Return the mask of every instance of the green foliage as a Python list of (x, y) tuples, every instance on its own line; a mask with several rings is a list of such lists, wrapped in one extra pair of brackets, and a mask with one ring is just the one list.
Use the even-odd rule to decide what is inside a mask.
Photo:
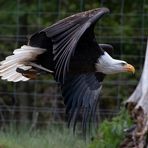
[(127, 110), (126, 112), (124, 108), (119, 114), (118, 116), (113, 118), (111, 121), (107, 120), (104, 120), (101, 124), (98, 130), (97, 135), (94, 139), (92, 143), (91, 143), (89, 148), (117, 148), (121, 142), (124, 137), (125, 136), (123, 131), (124, 129), (129, 127), (131, 124), (132, 123), (127, 112)]

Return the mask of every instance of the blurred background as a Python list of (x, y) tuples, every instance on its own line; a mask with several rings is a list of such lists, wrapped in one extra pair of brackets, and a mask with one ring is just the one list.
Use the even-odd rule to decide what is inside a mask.
[[(139, 80), (142, 70), (144, 59), (146, 46), (146, 42), (148, 34), (148, 1), (144, 0), (109, 0), (111, 1), (105, 0), (32, 0), (28, 1), (24, 0), (0, 0), (0, 60), (4, 60), (5, 56), (12, 54), (12, 51), (24, 44), (27, 44), (27, 40), (30, 35), (44, 28), (49, 26), (59, 20), (75, 13), (99, 7), (108, 7), (111, 11), (110, 15), (105, 15), (97, 24), (95, 30), (98, 43), (108, 43), (114, 45), (114, 52), (113, 57), (125, 60), (135, 66), (136, 70), (135, 75), (129, 74), (120, 74), (106, 77), (103, 86), (100, 103), (100, 113), (101, 119), (110, 118), (118, 113), (124, 101), (128, 98), (135, 88)], [(63, 103), (63, 98), (61, 97), (60, 88), (50, 75), (41, 76), (36, 80), (32, 80), (28, 82), (23, 82), (13, 83), (0, 80), (0, 128), (3, 128), (9, 124), (26, 125), (30, 127), (30, 129), (37, 127), (46, 127), (52, 125), (61, 125), (65, 124), (65, 107)]]

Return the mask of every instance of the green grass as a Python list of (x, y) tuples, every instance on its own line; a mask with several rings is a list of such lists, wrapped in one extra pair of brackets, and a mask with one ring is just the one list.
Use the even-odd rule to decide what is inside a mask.
[(60, 129), (60, 130), (54, 127), (54, 128), (46, 130), (36, 130), (31, 132), (27, 132), (29, 131), (24, 129), (23, 128), (15, 130), (14, 129), (16, 128), (10, 128), (8, 131), (8, 129), (4, 132), (5, 131), (0, 131), (0, 148), (72, 148), (86, 148), (88, 147), (84, 140), (81, 138), (77, 136), (75, 136), (71, 133), (70, 133), (68, 129)]
[(101, 123), (96, 136), (95, 136), (93, 141), (89, 140), (85, 141), (81, 136), (75, 135), (70, 131), (72, 130), (62, 127), (53, 127), (49, 129), (40, 130), (36, 130), (29, 132), (28, 128), (22, 128), (24, 127), (18, 128), (14, 127), (8, 128), (4, 131), (0, 130), (0, 148), (115, 148), (119, 147), (119, 145), (124, 138), (124, 134), (123, 129), (128, 128), (132, 123), (128, 114), (126, 110), (122, 109), (119, 115), (115, 117), (110, 120), (105, 120)]

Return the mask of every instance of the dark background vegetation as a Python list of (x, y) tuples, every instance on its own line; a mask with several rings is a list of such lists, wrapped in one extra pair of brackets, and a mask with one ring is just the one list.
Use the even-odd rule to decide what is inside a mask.
[[(22, 45), (27, 43), (27, 38), (32, 34), (48, 26), (65, 17), (78, 12), (99, 7), (107, 7), (111, 10), (111, 14), (104, 16), (97, 24), (95, 30), (98, 43), (108, 43), (114, 45), (114, 57), (122, 59), (127, 61), (136, 67), (136, 75), (126, 74), (121, 74), (110, 76), (105, 79), (102, 94), (102, 98), (100, 104), (101, 117), (111, 117), (117, 114), (123, 101), (128, 98), (134, 89), (140, 77), (144, 60), (145, 49), (148, 32), (148, 1), (144, 0), (67, 0), (4, 0), (0, 0), (0, 60), (3, 60), (7, 55), (11, 54), (14, 49), (18, 48)], [(42, 76), (37, 79), (39, 80), (34, 80), (27, 82), (23, 82), (13, 83), (0, 80), (0, 128), (3, 128), (10, 123), (22, 124), (29, 125), (31, 129), (37, 126), (41, 126), (44, 127), (53, 124), (59, 125), (65, 122), (64, 107), (63, 100), (61, 96), (59, 86), (54, 81), (51, 76)]]

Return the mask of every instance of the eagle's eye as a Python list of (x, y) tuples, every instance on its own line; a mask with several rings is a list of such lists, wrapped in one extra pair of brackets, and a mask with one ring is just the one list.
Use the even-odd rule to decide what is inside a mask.
[(123, 66), (124, 66), (128, 63), (124, 62), (119, 63)]

